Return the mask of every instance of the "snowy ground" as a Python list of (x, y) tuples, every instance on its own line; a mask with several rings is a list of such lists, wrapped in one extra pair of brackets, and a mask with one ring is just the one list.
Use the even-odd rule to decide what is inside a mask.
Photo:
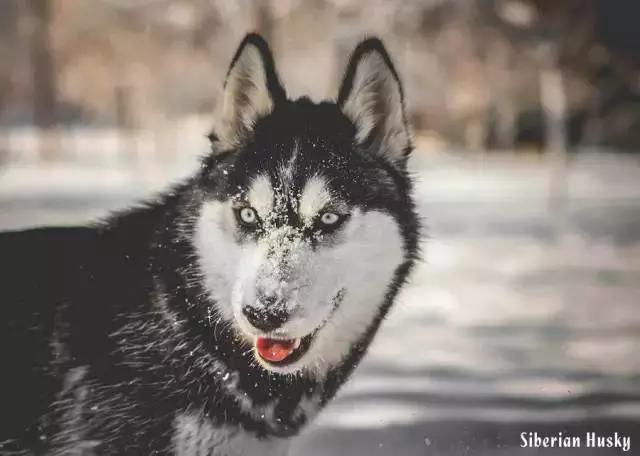
[[(583, 436), (586, 430), (632, 435), (632, 454), (640, 450), (640, 211), (640, 160), (628, 157), (581, 155), (571, 166), (565, 208), (555, 212), (548, 209), (548, 166), (536, 159), (470, 159), (422, 154), (414, 162), (419, 208), (429, 227), (425, 258), (358, 371), (339, 396), (296, 443), (292, 454), (308, 456), (349, 455), (359, 456), (386, 455), (594, 455), (621, 454), (620, 450), (524, 450), (519, 448), (519, 432), (564, 433)], [(102, 215), (162, 186), (167, 174), (123, 168), (51, 164), (45, 168), (16, 164), (0, 170), (0, 229), (55, 223), (69, 224)]]

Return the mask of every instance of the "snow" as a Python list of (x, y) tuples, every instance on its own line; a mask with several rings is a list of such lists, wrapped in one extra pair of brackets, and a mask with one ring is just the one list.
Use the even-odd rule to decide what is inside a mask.
[[(533, 455), (537, 452), (518, 449), (520, 431), (583, 433), (586, 428), (637, 435), (640, 416), (640, 311), (640, 162), (634, 156), (579, 154), (569, 168), (567, 199), (558, 211), (549, 205), (549, 171), (545, 162), (535, 158), (484, 157), (471, 160), (458, 155), (432, 155), (419, 153), (412, 166), (419, 180), (416, 190), (419, 209), (430, 229), (424, 248), (425, 256), (357, 372), (331, 404), (295, 444), (292, 454), (311, 456), (334, 455)], [(126, 166), (81, 166), (74, 162), (38, 167), (28, 163), (12, 164), (0, 171), (0, 229), (55, 223), (72, 224), (99, 216), (155, 191), (196, 165), (188, 160), (170, 170), (160, 167), (150, 176), (142, 176)], [(577, 449), (574, 454), (615, 454)], [(573, 453), (547, 450), (545, 456)]]

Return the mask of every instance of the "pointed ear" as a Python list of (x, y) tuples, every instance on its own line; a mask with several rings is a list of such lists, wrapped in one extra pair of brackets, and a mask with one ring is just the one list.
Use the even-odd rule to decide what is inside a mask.
[(250, 135), (256, 122), (273, 111), (276, 105), (286, 99), (286, 94), (278, 79), (272, 55), (268, 45), (264, 39), (256, 34), (248, 34), (241, 43), (232, 61), (226, 77), (220, 109), (217, 118), (217, 126), (209, 137), (224, 150), (232, 149), (243, 143)]
[(349, 61), (339, 93), (337, 103), (342, 112), (352, 121), (356, 128), (356, 140), (360, 146), (375, 154), (383, 157), (394, 164), (404, 167), (412, 147), (410, 134), (405, 114), (403, 92), (398, 75), (382, 42), (376, 38), (370, 38), (360, 43), (354, 51)]

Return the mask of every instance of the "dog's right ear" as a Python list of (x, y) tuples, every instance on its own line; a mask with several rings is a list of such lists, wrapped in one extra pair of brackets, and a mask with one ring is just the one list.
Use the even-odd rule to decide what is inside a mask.
[(220, 151), (229, 150), (241, 145), (250, 135), (257, 120), (271, 113), (277, 105), (286, 99), (286, 94), (278, 79), (272, 54), (266, 41), (259, 35), (252, 33), (246, 36), (241, 43), (232, 61), (225, 80), (223, 94), (217, 121), (217, 125), (210, 137)]

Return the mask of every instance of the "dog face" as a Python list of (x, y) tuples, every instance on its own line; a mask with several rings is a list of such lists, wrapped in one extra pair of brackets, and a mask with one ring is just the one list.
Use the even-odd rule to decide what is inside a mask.
[(417, 227), (405, 164), (411, 147), (399, 79), (383, 46), (378, 40), (367, 40), (358, 46), (351, 58), (336, 102), (315, 104), (307, 99), (288, 100), (277, 76), (269, 49), (263, 39), (251, 34), (242, 43), (233, 60), (226, 79), (219, 123), (212, 137), (214, 153), (204, 162), (200, 185), (205, 191), (195, 227), (194, 244), (202, 277), (219, 316), (253, 347), (256, 359), (268, 370), (284, 373), (306, 370), (323, 371), (340, 362), (351, 348), (386, 311), (385, 303), (391, 289), (398, 286), (398, 270), (412, 260)]

